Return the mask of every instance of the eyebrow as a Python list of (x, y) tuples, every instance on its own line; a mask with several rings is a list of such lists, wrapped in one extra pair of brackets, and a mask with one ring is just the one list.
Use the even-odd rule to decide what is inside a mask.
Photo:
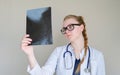
[(76, 25), (80, 26), (80, 24), (69, 24), (72, 25)]
[(65, 27), (62, 28), (65, 28), (70, 25), (75, 25), (80, 26), (82, 24), (76, 24), (72, 23), (74, 24), (69, 24)]

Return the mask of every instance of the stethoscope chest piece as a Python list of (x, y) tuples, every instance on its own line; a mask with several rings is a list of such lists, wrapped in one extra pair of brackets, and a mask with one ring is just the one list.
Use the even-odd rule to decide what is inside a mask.
[(87, 73), (90, 73), (91, 71), (91, 69), (90, 68), (86, 68), (83, 70)]

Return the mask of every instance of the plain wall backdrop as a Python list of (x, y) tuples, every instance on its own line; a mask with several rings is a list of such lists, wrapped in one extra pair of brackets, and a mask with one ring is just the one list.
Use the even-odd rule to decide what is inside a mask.
[(56, 46), (60, 46), (66, 44), (67, 42), (63, 35), (59, 32), (62, 26), (62, 22), (64, 17), (69, 14), (74, 14), (83, 16), (85, 20), (89, 39), (89, 45), (99, 50), (104, 54), (106, 67), (106, 75), (120, 75), (120, 48), (120, 0), (0, 0), (0, 75), (29, 75), (26, 71), (28, 63), (28, 61), (26, 55), (22, 52), (20, 47), (22, 38), (25, 34), (26, 24), (26, 11), (29, 9), (37, 8), (46, 7), (50, 6), (52, 9), (52, 24), (53, 40), (53, 44), (51, 45), (43, 45), (35, 46), (34, 49), (36, 57), (38, 61), (41, 66), (44, 65), (44, 64), (51, 53), (55, 48)]

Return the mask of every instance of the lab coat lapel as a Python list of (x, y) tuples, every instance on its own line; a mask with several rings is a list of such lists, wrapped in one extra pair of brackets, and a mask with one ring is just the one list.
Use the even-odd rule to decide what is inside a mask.
[(97, 64), (96, 60), (91, 60), (91, 75), (96, 75), (97, 65)]

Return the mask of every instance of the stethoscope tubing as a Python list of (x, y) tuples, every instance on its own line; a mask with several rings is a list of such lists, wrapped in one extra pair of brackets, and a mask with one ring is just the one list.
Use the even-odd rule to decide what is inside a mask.
[(88, 69), (90, 62), (90, 48), (88, 47), (89, 54), (88, 57), (87, 68)]
[[(68, 49), (68, 47), (72, 44), (70, 43), (69, 43), (66, 48), (66, 50), (63, 55), (64, 61), (64, 65), (65, 63), (65, 57), (66, 53), (69, 53), (71, 57), (71, 61), (72, 59), (72, 54)], [(86, 69), (88, 69), (90, 64), (90, 56), (91, 58), (90, 53), (90, 48), (88, 46), (88, 58), (87, 65)], [(72, 64), (73, 66), (73, 61)], [(66, 67), (65, 68), (68, 70)], [(71, 69), (71, 68), (70, 67), (70, 69)]]

